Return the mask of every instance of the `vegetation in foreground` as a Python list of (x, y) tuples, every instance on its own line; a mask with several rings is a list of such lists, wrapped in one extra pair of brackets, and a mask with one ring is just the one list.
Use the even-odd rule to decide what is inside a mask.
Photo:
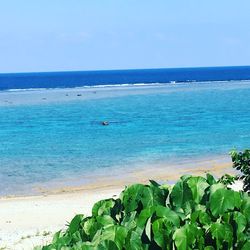
[(246, 193), (250, 194), (250, 150), (245, 150), (244, 152), (240, 152), (232, 151), (231, 154), (232, 159), (233, 163), (233, 167), (237, 170), (241, 172), (241, 174), (236, 176), (235, 179), (244, 181), (243, 182), (243, 191), (248, 192)]
[(65, 232), (60, 231), (55, 234), (51, 244), (37, 249), (50, 250), (54, 249), (93, 250), (119, 250), (124, 249), (129, 250), (164, 249), (169, 250), (175, 249), (179, 250), (200, 249), (211, 250), (216, 249), (229, 249), (250, 250), (250, 197), (247, 192), (249, 187), (247, 181), (249, 177), (245, 171), (249, 165), (249, 150), (242, 153), (232, 152), (232, 160), (236, 169), (244, 171), (240, 177), (244, 182), (244, 192), (235, 192), (222, 183), (235, 181), (228, 175), (218, 181), (211, 175), (207, 173), (206, 178), (199, 176), (182, 176), (178, 182), (172, 187), (161, 185), (151, 180), (149, 185), (136, 184), (125, 188), (118, 199), (101, 200), (92, 207), (92, 216), (88, 217), (79, 214), (73, 218)]

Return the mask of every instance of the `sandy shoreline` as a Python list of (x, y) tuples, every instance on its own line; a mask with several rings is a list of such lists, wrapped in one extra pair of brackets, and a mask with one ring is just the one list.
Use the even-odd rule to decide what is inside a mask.
[(127, 173), (126, 177), (120, 178), (114, 177), (113, 179), (105, 178), (100, 179), (95, 183), (87, 186), (67, 187), (44, 191), (41, 195), (36, 196), (18, 197), (0, 197), (0, 247), (7, 247), (4, 249), (31, 249), (35, 246), (45, 244), (51, 240), (53, 233), (65, 227), (65, 224), (72, 219), (75, 214), (81, 214), (90, 215), (93, 204), (101, 199), (116, 197), (124, 188), (124, 186), (135, 182), (146, 183), (151, 179), (171, 184), (175, 182), (180, 176), (186, 174), (203, 175), (208, 171), (216, 176), (220, 176), (225, 173), (232, 173), (231, 163), (228, 158), (224, 159), (218, 158), (213, 160), (199, 161), (191, 163), (183, 163), (185, 167), (176, 165), (168, 166), (168, 170), (163, 166), (156, 166), (152, 168), (137, 169)]

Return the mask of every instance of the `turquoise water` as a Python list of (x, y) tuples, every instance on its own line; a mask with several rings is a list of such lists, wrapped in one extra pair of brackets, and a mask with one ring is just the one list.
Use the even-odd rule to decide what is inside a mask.
[[(104, 98), (54, 103), (8, 106), (0, 106), (0, 195), (26, 193), (31, 190), (33, 186), (39, 186), (46, 182), (52, 182), (58, 179), (69, 179), (75, 177), (80, 177), (83, 184), (88, 181), (88, 176), (94, 175), (96, 170), (109, 173), (115, 168), (129, 169), (137, 165), (176, 161), (193, 157), (205, 157), (215, 155), (226, 155), (232, 148), (243, 149), (250, 146), (250, 83), (238, 82), (228, 82), (224, 83), (201, 83), (179, 84), (166, 87), (170, 91), (163, 91), (155, 86), (154, 91), (136, 95), (125, 94), (119, 97), (115, 95)], [(110, 126), (103, 126), (99, 123), (104, 120), (110, 121)]]

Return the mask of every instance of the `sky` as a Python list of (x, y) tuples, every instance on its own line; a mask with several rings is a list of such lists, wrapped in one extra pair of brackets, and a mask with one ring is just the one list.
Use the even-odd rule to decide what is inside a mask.
[(11, 72), (30, 72), (53, 71), (125, 69), (217, 66), (250, 65), (250, 0), (244, 0), (117, 0), (8, 0), (0, 0), (0, 73)]

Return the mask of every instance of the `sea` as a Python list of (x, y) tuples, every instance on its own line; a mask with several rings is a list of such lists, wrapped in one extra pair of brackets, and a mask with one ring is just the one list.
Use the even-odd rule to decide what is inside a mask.
[[(184, 161), (222, 156), (227, 156), (232, 149), (243, 150), (250, 147), (250, 66), (242, 67), (183, 68), (173, 69), (154, 69), (62, 72), (0, 74), (0, 196), (36, 194), (44, 187), (54, 188), (58, 183), (62, 186), (86, 185), (96, 177), (113, 176), (118, 179), (123, 178), (126, 173), (138, 168), (146, 170), (157, 165), (165, 166), (166, 174), (169, 170), (168, 166)], [(102, 125), (103, 121), (109, 122), (107, 126)]]

